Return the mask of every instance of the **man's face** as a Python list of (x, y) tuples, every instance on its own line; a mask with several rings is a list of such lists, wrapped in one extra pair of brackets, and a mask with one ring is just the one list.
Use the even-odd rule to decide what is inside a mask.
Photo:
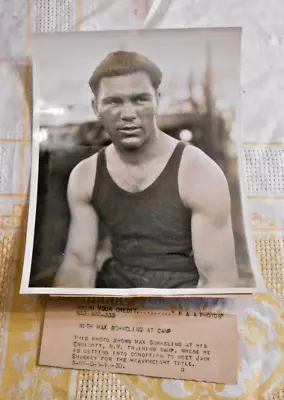
[(97, 94), (95, 111), (100, 118), (114, 145), (125, 150), (135, 150), (141, 148), (143, 145), (155, 131), (156, 127), (157, 98), (157, 94), (151, 83), (149, 76), (143, 72), (136, 72), (131, 74), (114, 77), (106, 77), (101, 80)]

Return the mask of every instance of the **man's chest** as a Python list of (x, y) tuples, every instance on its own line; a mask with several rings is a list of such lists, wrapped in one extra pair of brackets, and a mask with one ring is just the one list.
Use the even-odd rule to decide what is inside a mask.
[(163, 170), (165, 165), (163, 162), (159, 162), (149, 162), (142, 165), (127, 165), (120, 163), (108, 163), (108, 171), (112, 179), (121, 189), (134, 193), (144, 190), (156, 181)]

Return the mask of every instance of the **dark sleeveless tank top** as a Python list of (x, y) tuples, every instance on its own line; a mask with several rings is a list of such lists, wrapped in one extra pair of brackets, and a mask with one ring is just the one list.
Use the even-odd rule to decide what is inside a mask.
[(191, 226), (191, 211), (185, 207), (180, 198), (178, 187), (178, 174), (181, 158), (185, 145), (181, 141), (176, 147), (167, 164), (157, 179), (145, 189), (139, 192), (131, 193), (121, 188), (114, 182), (109, 173), (106, 165), (105, 150), (100, 151), (98, 155), (96, 178), (92, 198), (92, 203), (97, 213), (111, 235), (113, 258), (121, 264), (127, 266), (140, 267), (147, 270), (155, 270), (179, 272), (189, 272), (198, 279), (198, 273), (194, 261), (192, 253)]

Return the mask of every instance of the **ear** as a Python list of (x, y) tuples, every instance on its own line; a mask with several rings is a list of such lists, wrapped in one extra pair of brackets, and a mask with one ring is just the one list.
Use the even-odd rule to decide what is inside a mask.
[(157, 90), (156, 92), (156, 96), (157, 104), (159, 105), (160, 100), (161, 96), (160, 92)]
[[(156, 94), (157, 109), (158, 109), (160, 101), (160, 97), (161, 97), (160, 93), (157, 89)], [(158, 112), (157, 110), (156, 113)]]
[(95, 98), (92, 98), (92, 108), (95, 114), (98, 119), (100, 118), (97, 106), (97, 103)]

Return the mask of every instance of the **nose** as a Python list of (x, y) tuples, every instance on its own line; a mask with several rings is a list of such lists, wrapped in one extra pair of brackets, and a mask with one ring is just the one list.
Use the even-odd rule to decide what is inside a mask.
[(127, 121), (135, 119), (136, 115), (134, 106), (130, 103), (125, 103), (121, 111), (121, 119)]

